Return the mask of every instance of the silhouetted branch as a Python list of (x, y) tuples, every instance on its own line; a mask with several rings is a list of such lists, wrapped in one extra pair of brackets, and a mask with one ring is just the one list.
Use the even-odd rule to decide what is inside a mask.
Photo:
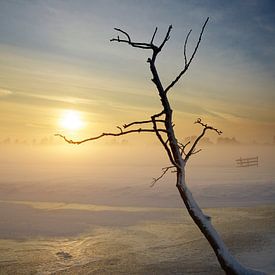
[(170, 166), (162, 168), (162, 172), (160, 176), (156, 178), (153, 178), (153, 180), (150, 186), (151, 187), (153, 187), (156, 183), (158, 181), (164, 177), (164, 175), (171, 169), (176, 167), (174, 166)]
[(116, 31), (120, 32), (125, 35), (127, 39), (122, 39), (118, 36), (119, 37), (110, 39), (111, 43), (113, 41), (126, 43), (132, 46), (133, 47), (144, 49), (150, 49), (155, 50), (153, 49), (157, 48), (157, 47), (151, 43), (147, 43), (133, 42), (132, 41), (129, 34), (126, 32), (118, 28), (114, 28)]
[(156, 122), (156, 118), (159, 117), (160, 117), (165, 114), (165, 110), (162, 110), (162, 111), (158, 113), (153, 115), (153, 116)]
[(171, 24), (168, 28), (166, 35), (163, 41), (159, 47), (159, 51), (161, 51), (161, 50), (165, 44), (170, 38), (170, 33), (172, 29), (172, 25)]
[(192, 155), (196, 154), (202, 151), (202, 149), (198, 149), (197, 151), (192, 152)]
[(123, 131), (121, 127), (119, 126), (116, 127), (120, 130), (121, 134)]
[[(165, 90), (165, 93), (167, 93), (179, 80), (182, 76), (188, 69), (197, 51), (200, 44), (201, 40), (203, 34), (207, 23), (209, 19), (209, 17), (208, 17), (205, 22), (201, 30), (198, 41), (196, 45), (189, 61), (187, 61), (186, 52), (186, 45), (184, 47), (184, 51), (185, 65), (183, 69), (175, 79), (175, 80), (172, 81), (171, 84), (169, 84)], [(185, 40), (185, 45), (186, 43), (187, 45), (187, 41), (191, 32), (190, 30)]]
[(178, 146), (180, 147), (180, 152), (182, 156), (184, 154), (186, 157), (185, 149), (190, 143), (190, 141), (189, 141), (185, 144), (178, 142)]
[[(152, 123), (154, 121), (150, 120), (145, 120), (143, 121), (138, 121), (132, 122), (128, 124), (124, 124), (123, 127), (125, 129), (133, 125), (137, 125), (142, 124)], [(163, 122), (164, 124), (165, 120), (160, 120), (156, 119), (155, 121), (158, 122)]]
[(194, 155), (202, 150), (200, 149), (196, 151), (195, 150), (195, 149), (198, 143), (205, 134), (207, 130), (212, 130), (218, 133), (218, 135), (222, 134), (222, 131), (219, 131), (218, 129), (203, 123), (199, 117), (194, 123), (195, 124), (201, 124), (199, 125), (203, 126), (203, 130), (201, 134), (197, 137), (188, 153), (186, 155), (184, 160), (187, 162), (187, 161), (193, 153)]
[(128, 33), (118, 28), (114, 28), (115, 30), (122, 33), (128, 38), (128, 42), (131, 43), (131, 39)]
[(185, 40), (184, 47), (184, 54), (185, 68), (187, 65), (187, 56), (186, 52), (187, 44), (189, 37), (192, 31), (192, 28), (188, 33)]
[[(155, 130), (153, 129), (142, 129), (142, 128), (125, 131), (122, 130), (121, 127), (117, 127), (121, 130), (120, 131), (119, 133), (103, 133), (97, 136), (85, 139), (78, 141), (71, 140), (67, 138), (63, 135), (59, 134), (55, 134), (55, 136), (58, 136), (62, 138), (68, 143), (72, 144), (76, 144), (78, 145), (85, 142), (95, 140), (102, 138), (106, 136), (120, 136), (132, 133), (150, 132), (155, 132)], [(167, 133), (167, 131), (163, 129), (158, 129), (158, 132), (162, 132)]]
[(222, 133), (222, 131), (218, 130), (218, 129), (203, 123), (201, 119), (199, 118), (193, 123), (195, 124), (199, 124), (203, 126), (205, 128), (216, 131), (220, 136)]
[(114, 42), (113, 41), (126, 43), (132, 46), (133, 47), (144, 49), (150, 49), (154, 51), (155, 57), (159, 51), (160, 52), (163, 47), (170, 37), (170, 33), (172, 29), (172, 25), (170, 25), (165, 36), (163, 41), (160, 46), (156, 46), (153, 42), (157, 31), (157, 27), (156, 27), (152, 37), (150, 43), (143, 42), (143, 43), (138, 42), (134, 42), (132, 41), (130, 36), (127, 32), (123, 30), (118, 28), (113, 28), (117, 31), (121, 33), (126, 36), (127, 39), (122, 39), (118, 36), (115, 38), (110, 39), (111, 42)]
[(154, 44), (153, 43), (156, 33), (158, 29), (157, 27), (156, 27), (151, 40), (150, 44)]
[(151, 118), (152, 120), (153, 126), (154, 132), (155, 130), (156, 135), (166, 151), (170, 161), (174, 166), (178, 166), (177, 165), (174, 160), (173, 156), (169, 147), (168, 146), (167, 142), (164, 141), (162, 137), (158, 128), (157, 129), (156, 117), (158, 117), (165, 113), (163, 110), (162, 112), (152, 116)]
[(188, 66), (190, 65), (197, 51), (201, 41), (202, 36), (204, 32), (204, 31), (209, 19), (209, 18), (208, 16), (201, 30), (198, 41), (192, 55), (190, 59), (189, 58)]

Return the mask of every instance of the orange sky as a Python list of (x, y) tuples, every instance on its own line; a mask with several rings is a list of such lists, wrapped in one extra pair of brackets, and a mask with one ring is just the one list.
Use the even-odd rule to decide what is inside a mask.
[[(146, 60), (150, 53), (130, 48), (125, 45), (109, 43), (109, 39), (116, 35), (112, 27), (122, 27), (139, 40), (148, 40), (155, 26), (159, 26), (158, 41), (162, 38), (169, 24), (174, 26), (170, 39), (157, 62), (163, 82), (166, 86), (175, 77), (183, 63), (182, 48), (186, 33), (193, 27), (193, 32), (189, 47), (192, 48), (201, 26), (206, 17), (210, 18), (200, 49), (188, 73), (170, 94), (172, 105), (174, 109), (176, 128), (180, 138), (197, 134), (200, 129), (192, 123), (199, 117), (223, 131), (226, 137), (235, 137), (244, 142), (258, 141), (271, 143), (275, 134), (274, 87), (274, 67), (275, 61), (274, 46), (274, 22), (272, 12), (267, 3), (259, 1), (237, 1), (233, 4), (222, 4), (218, 1), (197, 5), (189, 1), (175, 1), (168, 7), (164, 1), (153, 9), (153, 2), (120, 1), (93, 3), (89, 1), (70, 2), (54, 1), (38, 1), (34, 3), (22, 1), (2, 1), (0, 5), (1, 14), (0, 23), (0, 141), (8, 137), (31, 140), (36, 139), (59, 132), (78, 138), (84, 138), (105, 131), (116, 131), (116, 126), (135, 120), (147, 119), (154, 113), (160, 111), (160, 103), (154, 87), (150, 80), (150, 72)], [(60, 120), (66, 110), (74, 110), (78, 112), (83, 124), (78, 131), (63, 129)]]

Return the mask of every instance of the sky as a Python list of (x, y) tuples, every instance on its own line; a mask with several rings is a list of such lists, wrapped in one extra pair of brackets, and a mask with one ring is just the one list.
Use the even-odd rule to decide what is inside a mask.
[[(143, 0), (137, 1), (110, 0), (96, 1), (81, 0), (77, 1), (67, 0), (0, 0), (0, 141), (9, 138), (24, 140), (30, 140), (60, 133), (79, 139), (99, 134), (103, 131), (117, 131), (116, 126), (135, 120), (147, 119), (153, 114), (161, 110), (160, 102), (155, 88), (152, 82), (147, 60), (151, 53), (145, 50), (135, 49), (121, 43), (109, 42), (117, 35), (113, 28), (118, 27), (127, 31), (135, 41), (149, 41), (156, 26), (159, 26), (155, 42), (161, 43), (169, 25), (173, 25), (171, 37), (156, 61), (164, 86), (168, 85), (175, 77), (183, 66), (183, 45), (187, 32), (192, 29), (188, 51), (190, 55), (204, 21), (210, 17), (198, 52), (189, 70), (169, 95), (174, 113), (177, 133), (180, 138), (198, 134), (200, 129), (193, 123), (199, 116), (206, 122), (223, 131), (225, 137), (234, 137), (243, 142), (272, 142), (275, 132), (275, 1), (251, 0), (216, 1), (207, 0), (179, 1), (173, 0), (147, 1)], [(78, 116), (81, 126), (74, 129), (64, 126), (64, 116), (72, 109)]]

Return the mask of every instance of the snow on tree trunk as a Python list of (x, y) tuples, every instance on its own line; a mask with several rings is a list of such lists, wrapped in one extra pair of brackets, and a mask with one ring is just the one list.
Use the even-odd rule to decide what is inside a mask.
[(184, 174), (179, 172), (177, 175), (177, 187), (183, 201), (191, 217), (210, 244), (213, 249), (220, 264), (222, 268), (226, 274), (243, 275), (264, 275), (265, 273), (255, 270), (250, 269), (240, 264), (231, 254), (218, 233), (213, 226), (209, 217), (205, 215), (194, 199), (191, 192), (187, 187), (185, 183)]

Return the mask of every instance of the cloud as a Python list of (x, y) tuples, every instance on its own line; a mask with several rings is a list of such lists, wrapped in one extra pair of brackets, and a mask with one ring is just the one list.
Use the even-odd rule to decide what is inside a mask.
[(29, 93), (21, 92), (17, 95), (28, 97), (31, 97), (45, 100), (50, 101), (61, 102), (73, 104), (86, 104), (95, 103), (91, 100), (83, 98), (71, 97), (68, 96), (64, 97), (51, 95), (39, 94)]
[(7, 96), (11, 95), (13, 92), (9, 90), (0, 88), (0, 97)]

